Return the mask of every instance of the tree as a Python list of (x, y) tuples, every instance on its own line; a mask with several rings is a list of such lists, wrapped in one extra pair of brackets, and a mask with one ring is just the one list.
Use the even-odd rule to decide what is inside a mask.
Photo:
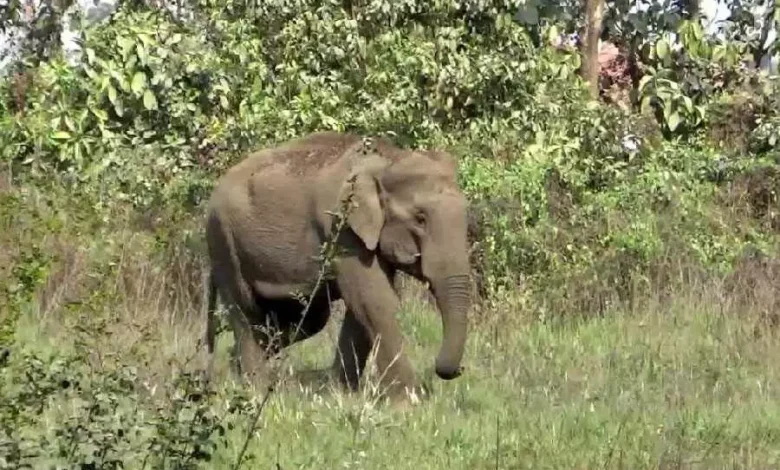
[(777, 2), (774, 0), (769, 0), (764, 5), (765, 9), (761, 19), (762, 23), (759, 38), (753, 49), (753, 54), (754, 64), (756, 68), (760, 68), (762, 59), (766, 54), (770, 52), (770, 47), (767, 43), (771, 30), (775, 24), (775, 20), (777, 8)]
[(582, 66), (580, 72), (583, 79), (587, 82), (591, 95), (595, 100), (599, 95), (599, 73), (600, 69), (598, 60), (599, 44), (603, 26), (605, 0), (584, 0), (585, 22), (582, 36), (583, 40), (581, 44)]

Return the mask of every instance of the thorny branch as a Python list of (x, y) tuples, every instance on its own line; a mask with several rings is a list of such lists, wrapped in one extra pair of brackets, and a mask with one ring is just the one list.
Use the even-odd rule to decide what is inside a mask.
[[(334, 222), (331, 226), (331, 230), (329, 236), (321, 246), (320, 253), (317, 258), (321, 263), (317, 279), (311, 294), (305, 304), (300, 320), (296, 326), (293, 337), (297, 336), (309, 310), (313, 299), (322, 285), (326, 277), (330, 274), (333, 262), (338, 254), (338, 237), (345, 226), (349, 215), (354, 207), (354, 186), (357, 175), (353, 175), (347, 181), (349, 185), (349, 190), (346, 197), (341, 202), (338, 212), (328, 212), (333, 218)], [(277, 373), (268, 386), (261, 402), (251, 420), (249, 428), (236, 461), (232, 468), (239, 469), (241, 465), (248, 447), (256, 430), (261, 414), (280, 380), (281, 374)], [(277, 371), (281, 369), (289, 355), (284, 355), (278, 364)], [(371, 144), (369, 140), (364, 140), (364, 153)]]

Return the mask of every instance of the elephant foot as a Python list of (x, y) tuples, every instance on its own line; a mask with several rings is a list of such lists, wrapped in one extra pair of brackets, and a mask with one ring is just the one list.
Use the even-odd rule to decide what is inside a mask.
[(235, 379), (245, 384), (254, 388), (261, 388), (265, 385), (269, 384), (272, 379), (268, 361), (261, 355), (254, 355), (250, 357), (243, 356), (240, 354), (236, 353), (231, 356), (231, 370)]
[(424, 402), (430, 394), (430, 390), (423, 384), (404, 385), (400, 384), (394, 384), (386, 389), (385, 396), (392, 408), (398, 410), (407, 410)]
[[(402, 382), (385, 378), (378, 381), (376, 387), (378, 394), (393, 401), (396, 400), (417, 400), (429, 394), (429, 388), (425, 385), (414, 380), (407, 380)], [(352, 392), (357, 392), (366, 384), (361, 385), (363, 379), (361, 374), (353, 370), (348, 372), (341, 364), (334, 364), (329, 371), (331, 375), (345, 391)]]

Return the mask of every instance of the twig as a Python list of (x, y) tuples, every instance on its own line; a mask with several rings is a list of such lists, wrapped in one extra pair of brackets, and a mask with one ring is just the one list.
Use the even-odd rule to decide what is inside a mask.
[[(297, 337), (315, 296), (325, 277), (336, 252), (338, 246), (336, 242), (338, 236), (346, 223), (347, 217), (344, 212), (351, 210), (353, 202), (355, 175), (348, 180), (350, 190), (338, 213), (329, 213), (339, 220), (331, 230), (330, 238), (323, 243), (320, 258), (322, 262), (315, 285), (309, 298), (305, 305), (300, 319), (293, 334), (293, 338)], [(239, 469), (249, 445), (256, 430), (260, 417), (276, 386), (279, 382), (281, 374), (277, 374), (268, 386), (261, 402), (252, 418), (250, 426), (236, 461), (232, 468), (235, 470)], [(281, 369), (289, 355), (283, 355), (277, 369)]]
[(500, 439), (500, 415), (496, 413), (496, 444), (495, 465), (495, 469), (498, 470), (499, 468), (499, 461)]

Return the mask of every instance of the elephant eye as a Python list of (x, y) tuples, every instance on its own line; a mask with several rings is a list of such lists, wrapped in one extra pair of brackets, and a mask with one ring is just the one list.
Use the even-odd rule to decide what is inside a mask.
[(417, 225), (421, 227), (424, 227), (426, 223), (426, 218), (425, 214), (421, 211), (415, 214), (414, 218)]

